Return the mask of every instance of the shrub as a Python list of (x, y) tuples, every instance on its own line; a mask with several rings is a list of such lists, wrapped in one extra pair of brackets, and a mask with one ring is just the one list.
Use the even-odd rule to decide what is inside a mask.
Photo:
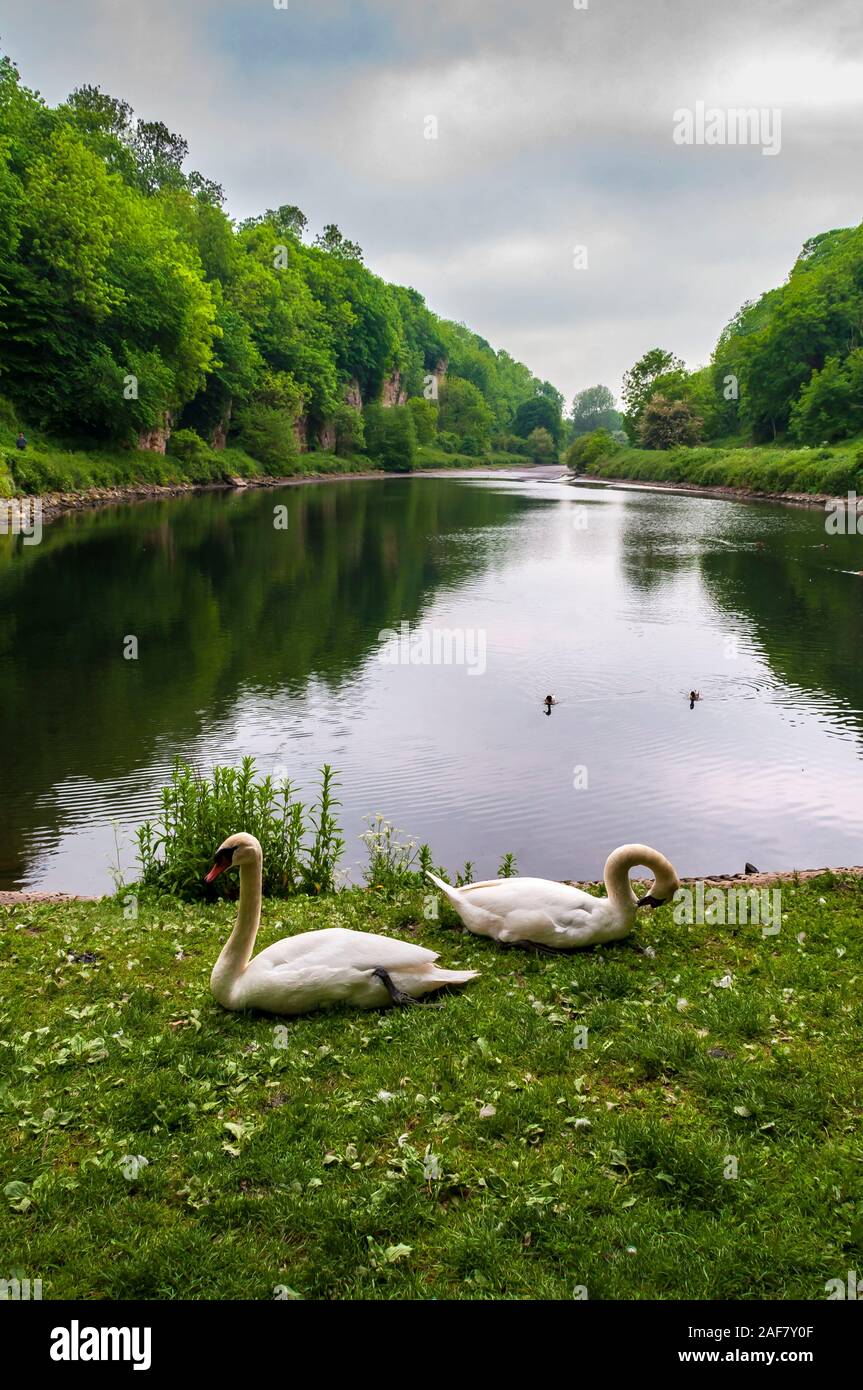
[(518, 455), (526, 455), (528, 451), (526, 440), (519, 436), (511, 433), (501, 433), (494, 436), (492, 440), (492, 447), (495, 452), (507, 453)]
[[(263, 892), (278, 897), (333, 891), (336, 869), (344, 843), (333, 814), (335, 780), (329, 764), (322, 768), (318, 798), (310, 808), (297, 799), (289, 779), (276, 783), (268, 775), (256, 781), (254, 758), (245, 757), (240, 768), (216, 767), (208, 780), (178, 758), (169, 784), (161, 793), (161, 815), (156, 825), (148, 821), (136, 832), (142, 885), (189, 900), (201, 899), (213, 891), (202, 882), (218, 846), (230, 835), (244, 830), (259, 839), (263, 852)], [(225, 875), (215, 882), (220, 896), (236, 896), (237, 884)]]
[(437, 434), (438, 414), (438, 407), (436, 402), (420, 397), (411, 397), (407, 403), (413, 416), (418, 445), (425, 445), (433, 443)]
[(182, 429), (173, 433), (168, 441), (167, 452), (182, 464), (184, 472), (191, 482), (207, 482), (219, 474), (219, 461), (214, 450), (192, 429)]
[(661, 394), (656, 394), (645, 404), (638, 427), (638, 436), (642, 447), (650, 449), (667, 449), (679, 445), (695, 445), (700, 439), (703, 422), (694, 412), (688, 402), (678, 399), (670, 400)]
[(460, 440), (460, 451), (478, 456), (487, 451), (494, 417), (491, 410), (479, 389), (471, 382), (450, 374), (441, 386), (439, 396), (439, 427), (443, 430), (454, 434)]
[(548, 461), (556, 457), (557, 453), (554, 441), (549, 431), (542, 427), (537, 427), (531, 432), (526, 441), (528, 455), (536, 462)]
[(598, 430), (591, 433), (578, 436), (564, 453), (564, 462), (571, 471), (578, 473), (586, 471), (591, 465), (604, 456), (614, 454), (620, 447), (605, 430)]
[(333, 416), (336, 431), (335, 452), (338, 456), (343, 457), (362, 452), (365, 447), (365, 434), (363, 417), (360, 411), (345, 403), (337, 408)]
[(289, 410), (256, 402), (243, 407), (238, 413), (236, 423), (236, 433), (239, 446), (261, 463), (266, 470), (277, 476), (290, 473), (296, 464), (298, 452), (294, 429), (294, 418)]
[(843, 361), (836, 357), (828, 358), (822, 370), (813, 372), (809, 382), (801, 389), (798, 399), (791, 410), (790, 429), (791, 436), (803, 444), (816, 445), (825, 440), (831, 442), (854, 435), (863, 427), (863, 349), (857, 348)]
[(460, 442), (458, 436), (449, 431), (440, 431), (437, 437), (437, 445), (445, 454), (454, 454), (459, 452)]
[(408, 406), (384, 407), (378, 404), (370, 404), (364, 411), (366, 446), (367, 453), (387, 471), (410, 471), (415, 467), (417, 443), (413, 414)]
[(14, 495), (15, 488), (13, 477), (8, 463), (4, 454), (0, 451), (0, 498), (8, 498)]

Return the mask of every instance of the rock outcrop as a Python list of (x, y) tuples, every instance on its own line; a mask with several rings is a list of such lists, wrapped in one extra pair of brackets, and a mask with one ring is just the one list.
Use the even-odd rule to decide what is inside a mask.
[(162, 425), (154, 427), (148, 431), (139, 432), (137, 445), (139, 449), (165, 454), (167, 443), (171, 435), (173, 423), (172, 412), (165, 410)]
[(408, 398), (406, 390), (402, 387), (400, 372), (396, 369), (384, 380), (381, 397), (381, 405), (388, 408), (405, 404)]
[(217, 422), (212, 431), (211, 438), (211, 445), (214, 450), (220, 451), (225, 449), (227, 442), (227, 437), (231, 419), (232, 411), (232, 403), (229, 401), (224, 414), (221, 420)]
[(294, 434), (298, 452), (303, 453), (308, 452), (309, 445), (308, 434), (308, 418), (305, 416), (300, 416), (294, 422), (293, 426)]
[(448, 365), (448, 358), (439, 359), (432, 371), (425, 375), (430, 375), (434, 378), (435, 384), (434, 393), (430, 399), (436, 400), (441, 386), (446, 376)]
[(320, 426), (317, 435), (317, 439), (320, 449), (331, 452), (335, 449), (336, 439), (336, 427), (334, 423), (330, 422), (326, 422)]

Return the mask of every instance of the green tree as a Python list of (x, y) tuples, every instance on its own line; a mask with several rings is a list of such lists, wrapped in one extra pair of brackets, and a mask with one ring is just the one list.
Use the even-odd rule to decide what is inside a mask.
[(571, 421), (571, 432), (573, 436), (592, 432), (597, 429), (614, 430), (622, 427), (622, 414), (617, 410), (614, 395), (608, 387), (599, 385), (581, 390), (573, 399)]
[(603, 457), (615, 453), (620, 446), (608, 431), (597, 430), (590, 433), (577, 436), (565, 452), (563, 461), (572, 472), (579, 474), (589, 471), (590, 465)]
[(631, 440), (637, 439), (642, 414), (648, 402), (657, 392), (678, 397), (682, 394), (687, 374), (683, 361), (664, 349), (654, 348), (645, 353), (623, 377), (622, 397), (625, 407), (624, 427)]
[(512, 424), (512, 432), (527, 440), (534, 429), (543, 428), (547, 430), (556, 444), (559, 444), (562, 432), (561, 407), (546, 395), (538, 394), (523, 402), (517, 409)]
[(542, 427), (538, 427), (532, 431), (527, 440), (528, 455), (537, 463), (551, 461), (558, 455), (554, 440), (548, 430)]
[(359, 245), (345, 238), (336, 224), (327, 224), (315, 239), (314, 243), (315, 247), (340, 260), (349, 260), (362, 261), (363, 253)]
[[(811, 239), (804, 246), (785, 284), (762, 295), (757, 302), (744, 305), (722, 334), (713, 357), (718, 371), (733, 374), (739, 381), (739, 422), (759, 441), (776, 439), (788, 429), (795, 403), (815, 372), (823, 372), (830, 357), (841, 362), (860, 346), (863, 335), (863, 226), (824, 233)], [(823, 389), (827, 391), (837, 369), (831, 369)]]
[(642, 412), (639, 427), (639, 441), (644, 449), (667, 449), (679, 445), (693, 445), (699, 442), (703, 421), (696, 416), (688, 402), (680, 399), (670, 400), (661, 394), (656, 394), (649, 399)]
[(415, 467), (417, 442), (413, 414), (407, 406), (385, 407), (373, 402), (364, 409), (365, 442), (367, 452), (385, 471), (409, 472)]
[(436, 402), (420, 397), (413, 397), (408, 400), (408, 404), (413, 416), (417, 440), (420, 445), (427, 445), (433, 442), (437, 432), (439, 407)]
[(365, 434), (364, 421), (361, 412), (347, 404), (341, 404), (335, 411), (333, 421), (336, 431), (335, 452), (341, 456), (348, 456), (365, 451)]
[(857, 348), (843, 361), (837, 357), (829, 357), (820, 371), (814, 371), (809, 381), (802, 389), (791, 411), (790, 432), (795, 439), (804, 444), (813, 445), (845, 438), (863, 430), (863, 349)]
[[(479, 456), (488, 448), (490, 430), (506, 431), (524, 401), (544, 398), (546, 413), (560, 407), (555, 388), (463, 325), (436, 318), (417, 291), (387, 284), (363, 266), (361, 249), (330, 223), (310, 247), (304, 213), (288, 202), (234, 226), (223, 212), (221, 187), (195, 170), (187, 172), (187, 141), (162, 121), (137, 119), (129, 104), (92, 86), (80, 86), (55, 110), (21, 84), (15, 64), (0, 54), (0, 374), (17, 416), (52, 431), (134, 442), (140, 433), (168, 423), (210, 441), (223, 440), (227, 429), (274, 460), (293, 454), (294, 422), (304, 414), (313, 432), (335, 425), (339, 447), (354, 450), (361, 442), (361, 423), (343, 412), (346, 387), (355, 380), (365, 401), (378, 400), (386, 380), (396, 381), (416, 405), (384, 428), (396, 452), (409, 457), (412, 435)], [(436, 435), (437, 407), (424, 398), (430, 373), (447, 378), (441, 404), (450, 424)]]
[(463, 452), (480, 457), (488, 448), (493, 418), (492, 412), (479, 389), (473, 383), (449, 374), (440, 390), (438, 425), (440, 431), (456, 435)]

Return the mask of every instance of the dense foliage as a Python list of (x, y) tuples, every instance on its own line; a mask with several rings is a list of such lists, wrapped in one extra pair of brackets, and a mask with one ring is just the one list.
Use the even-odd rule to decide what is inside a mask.
[[(424, 419), (413, 413), (413, 431), (431, 445), (440, 427), (453, 451), (477, 456), (488, 451), (493, 433), (512, 429), (524, 439), (540, 423), (557, 439), (561, 398), (523, 365), (461, 325), (438, 319), (415, 290), (387, 284), (364, 267), (361, 249), (330, 223), (312, 240), (302, 211), (288, 203), (236, 224), (224, 213), (222, 188), (196, 171), (186, 172), (187, 143), (160, 123), (137, 119), (127, 103), (85, 86), (54, 109), (22, 84), (12, 61), (0, 55), (0, 392), (10, 401), (18, 423), (74, 444), (160, 447), (171, 428), (194, 433), (219, 449), (229, 437), (273, 472), (287, 472), (305, 447), (351, 454), (365, 447), (358, 407), (382, 401), (398, 413), (412, 400), (424, 402)], [(514, 428), (520, 408), (536, 399), (554, 418)], [(393, 439), (413, 437), (407, 410), (402, 424), (387, 427)], [(194, 458), (189, 438), (180, 444)], [(382, 447), (373, 428), (372, 447)]]
[[(806, 243), (785, 284), (744, 305), (721, 335), (709, 365), (689, 373), (681, 360), (662, 348), (651, 349), (624, 375), (625, 428), (630, 439), (651, 448), (664, 448), (674, 443), (744, 439), (756, 444), (788, 439), (802, 445), (815, 446), (855, 437), (863, 428), (863, 225), (818, 235)], [(679, 430), (669, 430), (668, 407), (676, 405)], [(652, 409), (650, 405), (658, 396), (669, 405)]]

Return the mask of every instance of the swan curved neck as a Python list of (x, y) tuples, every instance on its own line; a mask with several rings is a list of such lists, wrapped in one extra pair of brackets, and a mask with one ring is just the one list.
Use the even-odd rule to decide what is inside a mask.
[(262, 861), (259, 855), (253, 862), (243, 862), (240, 866), (240, 890), (237, 917), (233, 930), (220, 955), (211, 975), (211, 988), (216, 999), (221, 1003), (229, 995), (231, 988), (243, 973), (250, 961), (260, 923), (262, 899)]
[(641, 861), (630, 854), (630, 846), (615, 850), (608, 858), (604, 870), (604, 881), (609, 901), (619, 910), (626, 913), (634, 913), (638, 901), (631, 887), (629, 877), (630, 870)]
[(609, 856), (605, 866), (604, 879), (609, 899), (622, 911), (630, 912), (635, 910), (638, 900), (630, 885), (629, 874), (633, 868), (643, 866), (652, 871), (657, 884), (676, 884), (676, 874), (665, 856), (645, 845), (633, 844), (620, 847)]

